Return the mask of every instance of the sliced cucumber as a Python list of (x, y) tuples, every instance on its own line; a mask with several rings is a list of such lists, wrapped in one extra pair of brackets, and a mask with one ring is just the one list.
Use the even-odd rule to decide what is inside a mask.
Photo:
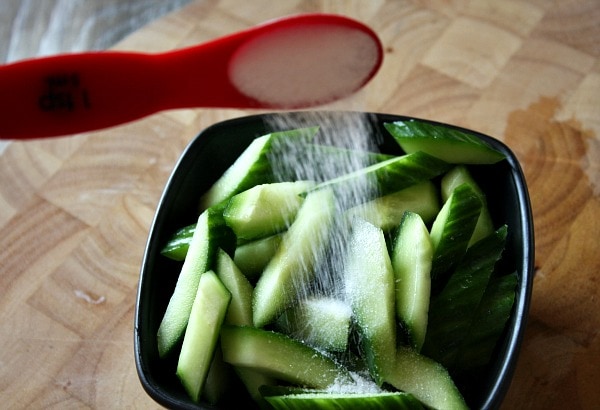
[(201, 275), (197, 289), (197, 293), (193, 305), (185, 333), (177, 367), (177, 374), (190, 398), (198, 403), (212, 361), (221, 326), (225, 317), (231, 298), (231, 294), (218, 278), (213, 271), (207, 271)]
[(165, 357), (170, 354), (181, 339), (185, 331), (196, 295), (201, 275), (212, 268), (218, 247), (229, 249), (235, 242), (235, 237), (229, 228), (225, 225), (222, 215), (222, 208), (218, 206), (207, 209), (199, 216), (193, 236), (173, 293), (157, 332), (157, 343), (160, 357)]
[(316, 350), (283, 334), (251, 327), (241, 327), (224, 325), (221, 330), (221, 343), (224, 360), (232, 365), (253, 370), (293, 384), (320, 389), (325, 389), (337, 381), (350, 381), (351, 377), (346, 369)]
[(442, 365), (431, 359), (418, 353), (411, 348), (407, 347), (399, 347), (396, 354), (395, 361), (395, 370), (385, 381), (400, 390), (411, 394), (429, 408), (438, 409), (468, 409), (463, 397), (448, 372)]
[(433, 254), (433, 247), (428, 230), (420, 216), (416, 213), (406, 212), (403, 218), (394, 240), (392, 254), (392, 262), (395, 278), (395, 294), (396, 318), (403, 323), (408, 332), (412, 346), (416, 351), (420, 351), (426, 335), (431, 287), (431, 270)]
[(221, 349), (219, 343), (217, 343), (214, 350), (213, 360), (210, 365), (203, 387), (202, 386), (201, 398), (211, 404), (215, 405), (222, 401), (227, 394), (228, 389), (234, 381), (236, 377), (231, 366), (223, 361)]
[(333, 192), (324, 189), (310, 193), (305, 199), (293, 223), (283, 237), (281, 243), (273, 257), (265, 268), (254, 289), (253, 308), (253, 319), (255, 327), (262, 327), (274, 321), (290, 304), (299, 290), (305, 286), (314, 276), (313, 265), (321, 258), (326, 246), (335, 211)]
[(269, 236), (287, 229), (295, 217), (303, 201), (304, 197), (300, 195), (308, 190), (315, 184), (311, 181), (297, 181), (293, 182), (283, 182), (257, 185), (232, 197), (223, 213), (226, 222), (234, 232), (238, 238), (250, 240)]
[(344, 352), (347, 348), (352, 312), (347, 303), (331, 297), (312, 297), (301, 301), (286, 311), (276, 322), (282, 332), (290, 335), (320, 350)]
[(255, 282), (271, 259), (275, 254), (281, 242), (283, 234), (277, 234), (268, 237), (255, 240), (237, 246), (234, 253), (234, 262), (249, 280)]
[(275, 410), (309, 410), (320, 409), (324, 410), (339, 409), (384, 410), (395, 409), (401, 410), (406, 409), (416, 410), (424, 408), (420, 401), (410, 394), (402, 392), (383, 392), (379, 393), (367, 393), (363, 394), (357, 393), (342, 394), (320, 393), (304, 393), (276, 396), (266, 396), (265, 399)]
[(183, 261), (187, 253), (191, 239), (196, 228), (196, 224), (191, 224), (180, 229), (171, 236), (161, 251), (162, 255), (177, 261)]
[(289, 138), (298, 140), (309, 139), (313, 137), (319, 129), (316, 127), (305, 128), (271, 133), (257, 138), (250, 143), (250, 144), (236, 160), (200, 199), (200, 209), (202, 210), (228, 199), (234, 195), (259, 184), (273, 182), (273, 176), (269, 156), (273, 154), (273, 149), (276, 148), (278, 140), (288, 139)]
[(481, 301), (496, 263), (500, 258), (505, 246), (507, 229), (504, 225), (498, 231), (476, 243), (469, 249), (461, 262), (457, 267), (440, 293), (431, 300), (427, 335), (422, 352), (448, 368), (453, 368), (456, 364), (457, 355), (465, 339), (471, 330), (478, 307)]
[(430, 181), (423, 181), (400, 191), (379, 197), (364, 204), (358, 205), (346, 211), (349, 219), (357, 216), (377, 226), (385, 231), (390, 231), (398, 227), (405, 211), (410, 211), (419, 214), (426, 224), (432, 222), (440, 209), (440, 203), (438, 191), (434, 183)]
[(380, 387), (386, 376), (392, 369), (394, 360), (396, 343), (396, 336), (394, 275), (385, 240), (382, 230), (359, 218), (355, 218), (352, 223), (352, 232), (349, 241), (346, 264), (344, 274), (346, 297), (352, 309), (357, 328), (361, 338), (361, 344), (371, 376)]
[(441, 188), (442, 200), (446, 201), (456, 187), (464, 183), (469, 183), (474, 190), (479, 196), (482, 202), (482, 206), (480, 215), (468, 245), (469, 247), (476, 242), (494, 232), (494, 225), (487, 204), (486, 196), (473, 178), (465, 165), (458, 165), (444, 175), (441, 181)]
[[(252, 299), (253, 287), (240, 271), (227, 253), (219, 249), (216, 264), (216, 272), (219, 277), (232, 295), (231, 300), (224, 323), (232, 325), (247, 326), (252, 326)], [(248, 392), (254, 400), (258, 402), (262, 401), (262, 397), (259, 392), (259, 388), (264, 385), (272, 385), (276, 381), (268, 376), (250, 369), (240, 368), (234, 368), (235, 372), (246, 388)]]
[(514, 273), (498, 277), (492, 277), (487, 287), (475, 314), (471, 327), (462, 344), (457, 354), (456, 363), (453, 370), (461, 372), (482, 367), (488, 364), (492, 356), (493, 352), (510, 316), (515, 298), (515, 291), (518, 279), (515, 271)]
[(465, 183), (455, 188), (452, 194), (445, 203), (432, 225), (430, 234), (434, 248), (434, 253), (432, 265), (432, 286), (436, 289), (436, 281), (443, 284), (448, 274), (461, 259), (466, 251), (481, 211), (482, 203), (479, 196), (469, 184)]
[(439, 159), (422, 152), (416, 152), (390, 159), (324, 182), (316, 185), (312, 190), (317, 190), (325, 188), (330, 188), (340, 195), (346, 192), (359, 189), (361, 191), (357, 198), (354, 198), (355, 204), (349, 203), (348, 206), (353, 206), (361, 202), (365, 202), (380, 196), (390, 194), (424, 181), (429, 180), (448, 171), (449, 164)]
[(422, 151), (441, 159), (449, 163), (478, 164), (490, 164), (498, 162), (505, 158), (503, 154), (493, 148), (476, 136), (457, 129), (416, 120), (410, 120), (383, 124), (384, 126), (406, 153)]
[(220, 248), (217, 254), (215, 266), (215, 272), (224, 285), (230, 292), (232, 296), (231, 302), (225, 319), (226, 323), (236, 325), (252, 325), (252, 299), (253, 287), (248, 280), (238, 268), (228, 254)]

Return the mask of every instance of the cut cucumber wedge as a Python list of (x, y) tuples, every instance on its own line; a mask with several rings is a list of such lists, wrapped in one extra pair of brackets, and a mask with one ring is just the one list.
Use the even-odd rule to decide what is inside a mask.
[(423, 181), (412, 186), (391, 194), (385, 195), (360, 205), (353, 207), (346, 211), (348, 218), (359, 217), (371, 223), (385, 231), (390, 231), (397, 228), (405, 212), (410, 211), (419, 214), (425, 223), (429, 223), (433, 221), (440, 209), (441, 205), (437, 188), (433, 182), (429, 181)]
[(315, 184), (310, 181), (296, 181), (294, 182), (284, 182), (258, 185), (233, 196), (229, 201), (223, 213), (226, 223), (234, 232), (238, 238), (249, 240), (266, 237), (287, 229), (294, 219), (303, 201), (304, 197), (300, 195), (310, 189)]
[(231, 302), (226, 315), (225, 322), (229, 324), (238, 325), (252, 325), (252, 299), (253, 287), (248, 280), (238, 268), (228, 254), (220, 248), (217, 254), (215, 265), (215, 272), (224, 285), (232, 295)]
[(159, 327), (157, 334), (158, 349), (160, 357), (165, 357), (170, 354), (181, 339), (185, 331), (196, 295), (201, 275), (212, 268), (218, 248), (230, 249), (235, 243), (235, 237), (229, 228), (225, 225), (222, 215), (222, 208), (218, 206), (207, 209), (200, 215), (176, 284), (175, 289)]
[(281, 242), (283, 234), (275, 235), (245, 243), (237, 246), (234, 253), (234, 262), (249, 280), (254, 284), (264, 269), (276, 252)]
[(407, 330), (411, 344), (416, 351), (420, 351), (426, 335), (431, 287), (431, 270), (433, 255), (433, 246), (427, 228), (419, 215), (411, 212), (406, 212), (403, 218), (394, 240), (391, 260), (395, 278), (395, 295), (396, 317), (404, 326)]
[(269, 159), (277, 145), (278, 140), (289, 138), (299, 140), (309, 140), (319, 131), (317, 127), (305, 128), (271, 133), (254, 139), (250, 144), (236, 160), (200, 199), (200, 210), (206, 209), (256, 185), (273, 182), (273, 173)]
[(505, 246), (507, 227), (503, 226), (493, 234), (479, 241), (468, 250), (462, 261), (450, 277), (447, 283), (438, 295), (432, 298), (429, 313), (429, 322), (426, 340), (423, 346), (422, 352), (448, 368), (454, 368), (457, 363), (457, 356), (466, 337), (470, 334), (477, 311), (496, 263), (500, 258)]
[(390, 159), (324, 182), (316, 185), (313, 190), (328, 188), (333, 189), (337, 196), (343, 195), (347, 196), (348, 192), (357, 194), (354, 199), (349, 197), (347, 206), (354, 206), (360, 203), (407, 188), (423, 181), (429, 180), (447, 171), (451, 165), (439, 159), (422, 152), (416, 152)]
[(486, 196), (471, 175), (466, 166), (462, 165), (458, 165), (445, 174), (441, 181), (441, 190), (442, 200), (446, 201), (456, 187), (465, 183), (469, 184), (479, 196), (482, 203), (481, 212), (468, 245), (469, 247), (479, 240), (489, 235), (494, 232), (494, 225), (487, 204)]
[(312, 297), (301, 301), (288, 310), (277, 320), (277, 324), (281, 331), (320, 350), (343, 352), (347, 349), (352, 312), (348, 304), (343, 301), (329, 297)]
[(423, 405), (413, 396), (407, 393), (401, 392), (381, 392), (383, 393), (359, 394), (304, 393), (279, 396), (266, 396), (265, 399), (275, 410), (316, 410), (349, 409), (372, 410), (387, 410), (392, 409), (405, 410), (417, 410), (424, 409)]
[(231, 295), (213, 271), (206, 271), (200, 278), (196, 296), (193, 305), (186, 330), (177, 367), (177, 374), (190, 398), (198, 403), (210, 367), (212, 363), (221, 325), (225, 317), (229, 303), (231, 299)]
[[(224, 323), (231, 325), (246, 326), (252, 326), (252, 299), (253, 287), (237, 267), (226, 252), (219, 250), (216, 263), (216, 272), (219, 277), (232, 295), (230, 304), (225, 318)], [(245, 368), (234, 368), (235, 372), (246, 388), (251, 397), (258, 402), (262, 402), (262, 396), (260, 395), (259, 388), (264, 385), (271, 385), (275, 383), (275, 380), (264, 374)]]
[(442, 365), (431, 359), (418, 353), (409, 347), (399, 347), (396, 354), (395, 361), (395, 370), (385, 381), (400, 390), (411, 394), (429, 408), (436, 409), (445, 409), (449, 410), (468, 409), (463, 397), (446, 369)]
[(283, 334), (251, 327), (241, 327), (224, 325), (221, 330), (221, 343), (224, 360), (232, 365), (253, 370), (292, 384), (320, 389), (325, 389), (338, 381), (350, 381), (351, 377), (347, 370), (316, 350)]
[(434, 249), (431, 274), (432, 278), (432, 286), (435, 290), (441, 283), (445, 282), (449, 272), (459, 263), (467, 249), (479, 216), (482, 205), (480, 197), (469, 184), (465, 183), (455, 188), (452, 194), (445, 203), (432, 225), (430, 233)]
[(511, 314), (515, 298), (515, 292), (518, 279), (515, 271), (514, 273), (498, 277), (491, 278), (476, 312), (470, 329), (457, 353), (456, 364), (453, 370), (463, 373), (467, 370), (481, 368), (489, 363), (498, 340), (502, 333)]
[(411, 120), (383, 124), (403, 150), (407, 153), (422, 151), (441, 159), (449, 163), (476, 164), (490, 164), (498, 162), (505, 158), (503, 154), (493, 148), (476, 136), (457, 129), (433, 124), (425, 121)]
[(254, 289), (253, 308), (253, 319), (255, 327), (263, 327), (272, 322), (288, 307), (295, 297), (310, 281), (314, 276), (313, 266), (322, 257), (327, 244), (331, 225), (334, 218), (335, 210), (333, 192), (324, 189), (310, 193), (305, 199), (293, 223), (283, 236), (282, 241), (273, 257), (265, 268)]
[(361, 340), (360, 341), (371, 376), (380, 387), (386, 376), (392, 370), (395, 356), (396, 337), (394, 273), (382, 230), (363, 220), (356, 218), (352, 224), (352, 231), (348, 247), (344, 276), (346, 297), (350, 304)]
[(162, 255), (177, 261), (183, 261), (187, 253), (191, 240), (197, 224), (192, 224), (182, 228), (175, 232), (167, 242), (161, 252)]

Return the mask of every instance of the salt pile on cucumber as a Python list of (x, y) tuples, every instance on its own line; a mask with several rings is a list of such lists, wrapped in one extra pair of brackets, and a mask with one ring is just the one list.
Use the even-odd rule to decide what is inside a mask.
[(258, 136), (209, 190), (201, 195), (198, 222), (174, 232), (162, 255), (183, 262), (178, 281), (157, 334), (159, 356), (178, 356), (177, 375), (190, 399), (218, 405), (231, 379), (215, 381), (219, 374), (239, 379), (259, 407), (268, 409), (393, 408), (467, 409), (460, 385), (488, 363), (511, 312), (515, 296), (516, 274), (498, 270), (509, 227), (491, 217), (485, 195), (470, 171), (472, 165), (483, 166), (504, 160), (503, 155), (476, 138), (453, 129), (413, 120), (384, 124), (401, 151), (398, 155), (377, 152), (369, 134), (365, 144), (349, 147), (323, 143), (318, 125)]

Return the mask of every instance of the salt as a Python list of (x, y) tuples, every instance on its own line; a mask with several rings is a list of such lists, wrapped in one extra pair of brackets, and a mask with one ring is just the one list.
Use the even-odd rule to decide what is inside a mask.
[(379, 44), (365, 32), (347, 27), (318, 26), (299, 26), (283, 27), (276, 31), (259, 35), (238, 49), (232, 58), (229, 67), (229, 77), (240, 92), (267, 105), (292, 108), (307, 104), (318, 104), (328, 102), (346, 96), (360, 88), (373, 72), (378, 64)]

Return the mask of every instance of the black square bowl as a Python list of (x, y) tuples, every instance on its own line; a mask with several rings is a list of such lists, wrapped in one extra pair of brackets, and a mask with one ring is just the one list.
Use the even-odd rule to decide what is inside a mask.
[[(184, 151), (173, 171), (161, 197), (150, 231), (141, 269), (135, 315), (134, 336), (135, 361), (139, 377), (145, 391), (158, 403), (169, 408), (181, 409), (218, 408), (205, 403), (194, 404), (187, 396), (175, 374), (176, 361), (159, 360), (156, 341), (157, 330), (174, 288), (181, 265), (161, 255), (160, 251), (175, 230), (193, 223), (197, 220), (198, 199), (255, 138), (278, 129), (272, 124), (293, 122), (311, 113), (292, 112), (248, 116), (217, 123), (200, 132)], [(523, 336), (530, 303), (533, 277), (534, 251), (533, 225), (530, 202), (523, 173), (516, 157), (506, 145), (495, 139), (470, 130), (460, 129), (478, 137), (505, 155), (507, 159), (494, 165), (476, 166), (472, 174), (486, 194), (491, 214), (496, 224), (507, 223), (509, 230), (503, 262), (511, 272), (516, 271), (518, 275), (515, 303), (512, 314), (485, 375), (474, 382), (466, 399), (471, 408), (493, 409), (499, 407), (510, 385)], [(408, 117), (370, 112), (367, 116), (370, 129), (377, 135), (382, 152), (401, 153), (398, 146), (383, 127), (383, 123), (412, 119)], [(229, 395), (237, 404), (246, 402), (245, 408), (251, 408), (253, 404), (242, 388), (231, 386), (237, 393)], [(349, 114), (338, 112), (319, 113), (321, 118), (325, 115), (334, 119)], [(226, 403), (220, 408), (240, 408)]]

